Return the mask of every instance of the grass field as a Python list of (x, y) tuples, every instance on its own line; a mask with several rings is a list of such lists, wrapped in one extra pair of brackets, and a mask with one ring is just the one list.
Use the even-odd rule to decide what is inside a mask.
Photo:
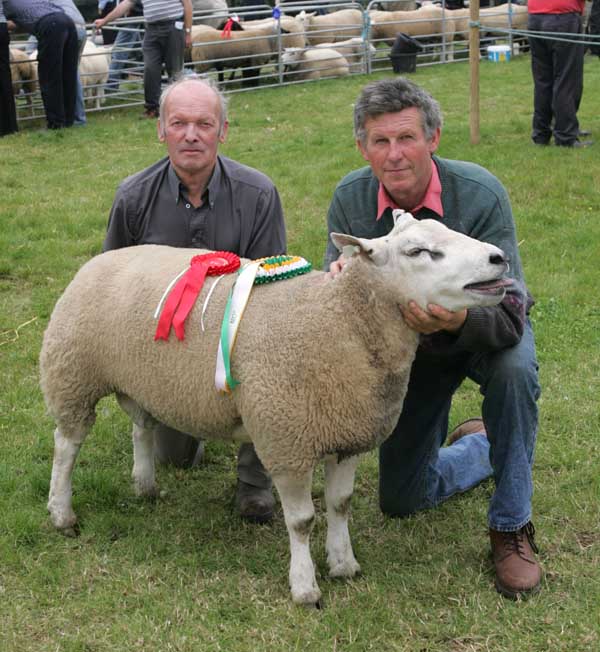
[[(494, 591), (485, 515), (492, 485), (488, 483), (431, 511), (400, 521), (383, 517), (377, 507), (377, 454), (367, 455), (358, 471), (350, 531), (364, 575), (348, 583), (326, 578), (322, 478), (318, 475), (314, 493), (318, 514), (312, 542), (324, 597), (321, 612), (292, 606), (287, 586), (288, 540), (280, 509), (272, 526), (255, 527), (241, 522), (231, 506), (235, 479), (235, 446), (208, 443), (204, 464), (190, 472), (161, 468), (157, 475), (164, 494), (155, 504), (135, 498), (130, 482), (132, 455), (128, 422), (111, 398), (99, 404), (97, 425), (83, 447), (74, 476), (74, 506), (81, 519), (81, 537), (67, 540), (52, 529), (45, 510), (52, 456), (52, 426), (39, 391), (37, 362), (42, 335), (54, 304), (78, 268), (100, 250), (112, 198), (120, 180), (164, 155), (152, 123), (138, 119), (139, 110), (91, 115), (88, 127), (55, 132), (27, 130), (0, 142), (0, 652), (193, 652), (308, 651), (515, 652), (585, 652), (600, 648), (600, 245), (600, 61), (586, 57), (584, 95), (579, 115), (583, 127), (594, 130), (597, 146), (582, 151), (534, 147), (529, 140), (532, 92), (528, 58), (519, 57), (507, 64), (481, 64), (481, 144), (469, 145), (468, 106), (469, 71), (465, 63), (419, 69), (413, 77), (439, 99), (446, 117), (440, 155), (476, 161), (493, 171), (506, 185), (512, 200), (527, 281), (537, 303), (533, 311), (543, 392), (535, 472), (534, 520), (545, 576), (541, 593), (526, 602), (508, 602)], [(268, 172), (280, 189), (288, 226), (289, 249), (320, 266), (326, 237), (325, 213), (336, 182), (348, 171), (363, 164), (350, 135), (352, 104), (365, 76), (232, 96), (230, 135), (223, 153)], [(467, 384), (460, 391), (453, 406), (452, 424), (480, 412), (477, 387)]]

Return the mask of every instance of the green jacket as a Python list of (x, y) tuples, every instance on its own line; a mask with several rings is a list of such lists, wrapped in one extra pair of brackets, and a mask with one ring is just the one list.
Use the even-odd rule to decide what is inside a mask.
[[(513, 286), (508, 290), (504, 299), (498, 306), (484, 308), (480, 307), (469, 309), (466, 321), (458, 336), (443, 332), (422, 337), (421, 345), (438, 353), (473, 352), (498, 350), (516, 344), (522, 336), (527, 313), (533, 302), (526, 289), (517, 244), (515, 226), (507, 193), (500, 181), (484, 168), (473, 163), (445, 159), (433, 156), (441, 181), (444, 218), (425, 207), (413, 215), (418, 219), (435, 219), (454, 230), (500, 247), (510, 259), (510, 277), (514, 279)], [(388, 208), (380, 220), (376, 220), (379, 181), (368, 166), (350, 173), (338, 184), (328, 211), (328, 233), (339, 232), (366, 238), (384, 237), (393, 227), (393, 218)], [(329, 237), (324, 262), (325, 270), (340, 254)]]

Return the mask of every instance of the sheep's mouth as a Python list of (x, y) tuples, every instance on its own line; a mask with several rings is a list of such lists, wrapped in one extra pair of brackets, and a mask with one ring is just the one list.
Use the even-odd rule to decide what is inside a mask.
[(484, 294), (499, 295), (505, 292), (506, 288), (512, 285), (512, 279), (502, 278), (497, 278), (465, 285), (464, 289), (468, 291)]

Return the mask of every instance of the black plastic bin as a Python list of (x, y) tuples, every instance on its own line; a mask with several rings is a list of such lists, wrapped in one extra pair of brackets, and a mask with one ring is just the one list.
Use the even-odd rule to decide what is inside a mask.
[(399, 33), (397, 36), (391, 49), (390, 57), (394, 73), (409, 72), (415, 72), (416, 68), (416, 62), (417, 54), (423, 49), (423, 45), (414, 38), (404, 33)]

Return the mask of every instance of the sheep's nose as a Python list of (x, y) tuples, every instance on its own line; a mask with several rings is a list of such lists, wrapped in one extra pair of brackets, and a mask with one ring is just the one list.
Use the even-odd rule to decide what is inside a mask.
[(489, 262), (494, 265), (509, 264), (509, 257), (501, 251), (490, 255)]

